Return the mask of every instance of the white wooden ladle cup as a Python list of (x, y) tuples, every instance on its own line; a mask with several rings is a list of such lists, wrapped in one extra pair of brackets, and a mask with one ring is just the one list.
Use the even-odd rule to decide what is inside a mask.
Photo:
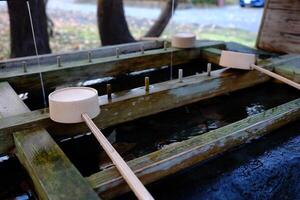
[(98, 97), (98, 93), (96, 89), (85, 87), (69, 87), (52, 92), (49, 96), (49, 109), (50, 117), (53, 121), (61, 123), (74, 123), (85, 122), (91, 131), (95, 136), (102, 147), (108, 155), (118, 170), (135, 194), (139, 200), (150, 200), (154, 199), (152, 196), (141, 182), (114, 148), (94, 123), (91, 118), (94, 118), (100, 114), (99, 102)]
[(254, 54), (240, 53), (241, 52), (226, 51), (222, 50), (221, 56), (219, 64), (220, 66), (238, 69), (248, 70), (252, 70), (254, 69), (259, 71), (267, 75), (283, 82), (299, 90), (300, 90), (300, 84), (297, 83), (277, 74), (263, 68), (259, 66), (255, 65), (256, 59), (255, 55)]

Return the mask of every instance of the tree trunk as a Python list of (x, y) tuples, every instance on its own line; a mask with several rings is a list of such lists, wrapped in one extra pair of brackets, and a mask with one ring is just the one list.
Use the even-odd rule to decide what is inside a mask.
[(124, 43), (135, 42), (135, 40), (131, 34), (128, 27), (124, 12), (123, 1), (121, 0), (98, 0), (98, 9), (97, 13), (98, 17), (98, 26), (101, 39), (102, 43), (103, 46), (108, 45), (120, 44)]
[[(11, 58), (20, 57), (34, 55), (36, 54), (34, 44), (29, 17), (26, 1), (22, 0), (12, 0), (8, 1), (8, 5), (10, 24), (11, 48)], [(47, 27), (47, 20), (45, 2), (42, 0), (29, 0), (33, 21), (34, 30), (35, 32), (37, 45), (39, 54), (45, 54), (51, 52), (49, 44), (49, 39)]]
[[(108, 45), (112, 45), (117, 44), (134, 42), (136, 41), (130, 32), (128, 26), (124, 13), (123, 0), (98, 0), (98, 24), (99, 32), (102, 43), (103, 46)], [(146, 34), (145, 37), (159, 37), (162, 33), (169, 22), (172, 16), (173, 2), (172, 0), (168, 0), (166, 5), (159, 18)], [(174, 11), (178, 4), (178, 0), (174, 0)]]
[(145, 37), (158, 37), (162, 34), (169, 22), (172, 16), (172, 11), (174, 6), (174, 10), (174, 12), (177, 7), (178, 3), (178, 0), (174, 0), (174, 5), (172, 0), (169, 0), (166, 5), (164, 9), (160, 15), (158, 19), (155, 23), (145, 35)]

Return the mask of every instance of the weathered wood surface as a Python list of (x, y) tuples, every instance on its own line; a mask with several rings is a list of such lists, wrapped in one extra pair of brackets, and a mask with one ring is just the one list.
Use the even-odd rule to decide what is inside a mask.
[[(250, 141), (256, 139), (285, 125), (300, 119), (300, 99), (298, 99), (274, 108), (262, 113), (255, 115), (221, 128), (173, 145), (171, 145), (163, 149), (133, 160), (129, 161), (128, 164), (144, 184), (148, 184), (164, 177), (175, 173), (181, 170), (211, 158), (228, 150)], [(124, 182), (115, 167), (113, 167), (88, 177), (89, 182), (93, 185), (94, 189), (105, 199), (109, 199), (129, 191), (128, 187)]]
[[(300, 83), (300, 57), (299, 55), (291, 54), (281, 56), (273, 57), (267, 60), (261, 60), (260, 64), (265, 66), (268, 69), (273, 71), (278, 74), (290, 79), (296, 82)], [(218, 65), (220, 58), (221, 54), (221, 50), (220, 49), (212, 48), (202, 49), (202, 55), (210, 62), (214, 64)], [(248, 53), (252, 53), (251, 52), (244, 50), (246, 51), (239, 51), (241, 52)], [(264, 63), (273, 63), (271, 64), (267, 64), (267, 65)]]
[(271, 0), (270, 2), (269, 0), (268, 8), (273, 9), (290, 10), (300, 11), (300, 5), (298, 0), (286, 0), (282, 1), (278, 0)]
[[(123, 54), (131, 53), (135, 52), (140, 51), (142, 45), (146, 51), (147, 50), (163, 48), (164, 44), (162, 41), (145, 41), (143, 42), (138, 42), (126, 44), (117, 45), (109, 46), (93, 49), (79, 51), (62, 53), (56, 54), (47, 54), (39, 56), (40, 60), (41, 67), (49, 65), (55, 65), (57, 62), (57, 57), (60, 56), (62, 63), (83, 60), (87, 60), (88, 56), (88, 52), (92, 52), (92, 58), (100, 58), (114, 56), (116, 53), (116, 48), (118, 48), (120, 53)], [(22, 62), (26, 62), (28, 66), (33, 66), (37, 67), (36, 65), (38, 64), (36, 56), (31, 56), (29, 57), (17, 58), (0, 61), (0, 68), (22, 68)]]
[(24, 106), (23, 102), (19, 97), (14, 91), (10, 85), (6, 82), (1, 82), (0, 85), (0, 113), (2, 117), (7, 117), (24, 113), (31, 111), (26, 107)]
[(84, 61), (77, 61), (65, 63), (62, 67), (57, 67), (57, 65), (48, 65), (41, 68), (34, 66), (27, 66), (27, 72), (23, 72), (23, 68), (0, 68), (0, 81), (8, 81), (16, 91), (28, 91), (28, 87), (32, 91), (40, 91), (39, 72), (42, 72), (45, 87), (47, 91), (53, 90), (57, 87), (66, 83), (70, 84), (74, 84), (92, 79), (118, 75), (150, 68), (158, 68), (163, 66), (170, 65), (171, 51), (173, 54), (173, 65), (183, 64), (200, 58), (201, 49), (208, 47), (212, 47), (221, 48), (225, 46), (223, 42), (203, 41), (199, 41), (195, 48), (191, 49), (176, 49), (172, 48), (145, 51), (144, 55), (139, 52), (137, 53), (122, 54), (118, 59), (117, 56), (94, 59), (90, 64), (87, 59)]
[[(151, 85), (150, 93), (146, 93), (144, 87), (138, 88), (128, 91), (119, 92), (112, 95), (113, 98), (111, 102), (108, 101), (107, 96), (101, 96), (100, 99), (101, 114), (93, 120), (99, 127), (103, 128), (154, 114), (171, 109), (202, 100), (221, 95), (249, 87), (268, 81), (270, 78), (256, 71), (243, 71), (237, 72), (225, 69), (213, 71), (209, 77), (205, 73), (184, 78), (182, 82), (175, 80)], [(42, 109), (10, 118), (6, 118), (0, 121), (0, 135), (11, 135), (12, 132), (39, 125), (44, 128), (48, 128), (53, 134), (68, 135), (78, 134), (88, 130), (84, 124), (74, 124), (70, 125), (54, 123), (49, 117), (48, 110)]]
[(29, 129), (15, 133), (14, 138), (17, 151), (17, 155), (20, 161), (29, 173), (34, 185), (40, 199), (59, 200), (72, 200), (79, 199), (77, 200), (88, 199), (99, 199), (98, 195), (94, 191), (86, 180), (82, 176), (51, 137), (44, 129), (38, 128), (34, 129)]
[[(41, 200), (42, 199), (51, 199), (55, 200), (64, 199), (100, 199), (87, 182), (69, 160), (47, 132), (43, 129), (37, 128), (35, 129), (28, 129), (14, 134), (14, 137), (17, 150), (17, 155), (19, 159), (28, 172), (33, 181), (36, 190)], [(0, 101), (0, 113), (4, 116), (10, 116), (31, 111), (24, 104), (8, 83), (0, 83), (0, 92), (1, 96)], [(2, 149), (2, 142), (0, 146)]]
[[(31, 111), (26, 107), (22, 101), (7, 82), (1, 82), (0, 85), (0, 120), (2, 120), (1, 118), (11, 117), (12, 116), (26, 113)], [(0, 134), (0, 154), (2, 153), (9, 152), (13, 147), (14, 142), (13, 141), (13, 137), (10, 135), (4, 134)]]
[(300, 53), (300, 17), (299, 13), (300, 9), (300, 0), (284, 0), (286, 1), (278, 0), (267, 0), (266, 4), (257, 42), (257, 46), (258, 48), (273, 52), (286, 53)]

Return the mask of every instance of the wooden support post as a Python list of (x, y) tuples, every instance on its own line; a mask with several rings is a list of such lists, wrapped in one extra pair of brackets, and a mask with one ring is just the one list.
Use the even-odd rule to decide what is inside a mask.
[[(238, 73), (230, 70), (222, 69), (212, 72), (210, 78), (205, 73), (184, 78), (184, 81), (180, 83), (177, 79), (170, 81), (154, 84), (151, 89), (151, 93), (145, 93), (145, 88), (144, 86), (131, 91), (124, 91), (115, 93), (115, 98), (111, 103), (105, 95), (100, 97), (101, 114), (93, 120), (101, 128), (107, 127), (139, 118), (147, 116), (192, 103), (249, 87), (268, 81), (269, 77), (262, 74), (256, 71), (243, 71)], [(42, 110), (38, 110), (30, 113), (16, 116), (11, 118), (7, 118), (0, 121), (0, 135), (11, 134), (11, 131), (17, 131), (26, 128), (38, 125), (45, 128), (49, 128), (55, 134), (64, 134), (75, 135), (89, 130), (82, 124), (73, 124), (71, 125), (55, 123), (49, 119), (48, 111)]]
[[(127, 163), (144, 184), (150, 183), (172, 174), (203, 161), (213, 158), (213, 157), (252, 140), (263, 136), (287, 124), (300, 119), (300, 99), (298, 99), (256, 115), (251, 116), (235, 123), (226, 126), (195, 137), (185, 141), (167, 147), (163, 149), (130, 161)], [(129, 189), (114, 166), (91, 176), (88, 179), (95, 190), (105, 199), (109, 199), (129, 191)]]
[[(39, 128), (35, 128), (33, 129), (29, 129), (14, 133), (14, 138), (17, 151), (17, 155), (20, 161), (28, 172), (33, 181), (37, 193), (40, 199), (58, 200), (77, 199), (100, 199), (87, 182), (69, 160), (47, 132), (46, 130)], [(0, 101), (0, 112), (2, 116), (9, 116), (22, 113), (31, 112), (9, 85), (8, 83), (0, 83), (0, 92), (1, 96)], [(9, 141), (12, 141), (12, 135), (10, 135)], [(1, 149), (3, 144), (0, 145)]]

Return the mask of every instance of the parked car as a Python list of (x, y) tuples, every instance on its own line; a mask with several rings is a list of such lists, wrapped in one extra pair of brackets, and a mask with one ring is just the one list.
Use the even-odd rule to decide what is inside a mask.
[(240, 0), (240, 6), (243, 7), (247, 6), (258, 7), (263, 7), (265, 3), (265, 0)]

